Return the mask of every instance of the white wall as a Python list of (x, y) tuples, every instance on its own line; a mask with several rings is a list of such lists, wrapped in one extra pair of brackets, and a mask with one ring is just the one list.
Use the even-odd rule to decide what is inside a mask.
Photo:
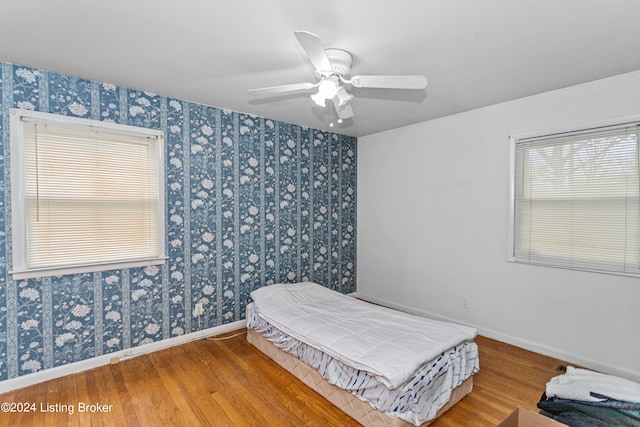
[[(508, 135), (551, 130), (640, 112), (640, 72), (634, 72), (360, 138), (358, 144), (358, 296), (426, 316), (451, 320), (476, 326), (481, 334), (578, 364), (640, 381), (640, 279), (627, 277), (531, 266), (507, 262)], [(462, 296), (469, 297), (469, 309), (462, 309)]]

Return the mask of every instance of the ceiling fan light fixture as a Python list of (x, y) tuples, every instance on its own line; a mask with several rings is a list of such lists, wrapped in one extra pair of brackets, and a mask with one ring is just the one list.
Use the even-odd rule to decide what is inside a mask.
[(326, 97), (325, 99), (319, 91), (318, 93), (314, 94), (311, 95), (311, 99), (315, 102), (314, 103), (321, 107), (324, 107), (326, 104)]
[(339, 91), (340, 87), (338, 86), (337, 79), (333, 78), (328, 78), (321, 81), (319, 85), (318, 92), (310, 97), (317, 105), (325, 107), (326, 100), (333, 99)]
[(349, 94), (344, 87), (339, 87), (336, 94), (338, 102), (338, 106), (342, 107), (343, 106), (353, 99), (353, 95)]

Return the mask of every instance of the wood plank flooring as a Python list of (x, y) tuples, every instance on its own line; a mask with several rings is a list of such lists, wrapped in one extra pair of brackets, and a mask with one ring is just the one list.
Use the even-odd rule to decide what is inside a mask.
[[(200, 340), (88, 371), (45, 382), (1, 395), (0, 402), (36, 404), (35, 412), (0, 412), (0, 426), (266, 426), (357, 426), (357, 423), (246, 342), (244, 331), (237, 331), (215, 340)], [(534, 410), (548, 380), (558, 374), (556, 366), (567, 363), (480, 336), (476, 339), (480, 353), (480, 372), (475, 376), (473, 392), (433, 423), (432, 427), (495, 426), (515, 408), (521, 406)], [(82, 403), (87, 407), (80, 413)]]

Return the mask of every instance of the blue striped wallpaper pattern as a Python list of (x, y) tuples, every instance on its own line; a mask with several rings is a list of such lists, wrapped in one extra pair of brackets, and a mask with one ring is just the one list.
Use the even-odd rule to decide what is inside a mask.
[[(270, 283), (312, 280), (344, 293), (355, 292), (356, 232), (356, 138), (340, 135), (93, 81), (1, 62), (1, 102), (0, 141), (2, 148), (0, 199), (0, 380), (7, 379), (243, 319), (250, 291)], [(14, 281), (10, 274), (12, 253), (10, 211), (9, 108), (22, 108), (164, 130), (166, 137), (166, 229), (169, 260), (166, 265)], [(206, 312), (199, 320), (193, 316), (194, 304), (202, 302)]]

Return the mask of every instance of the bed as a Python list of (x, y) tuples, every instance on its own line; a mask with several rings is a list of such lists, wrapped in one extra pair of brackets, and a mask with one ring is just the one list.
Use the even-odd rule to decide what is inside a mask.
[(247, 338), (249, 342), (360, 423), (367, 426), (425, 426), (471, 392), (473, 376), (479, 369), (478, 350), (474, 341), (477, 331), (470, 327), (423, 318), (365, 302), (339, 293), (311, 282), (279, 284), (262, 287), (251, 293), (252, 301), (247, 307)]

